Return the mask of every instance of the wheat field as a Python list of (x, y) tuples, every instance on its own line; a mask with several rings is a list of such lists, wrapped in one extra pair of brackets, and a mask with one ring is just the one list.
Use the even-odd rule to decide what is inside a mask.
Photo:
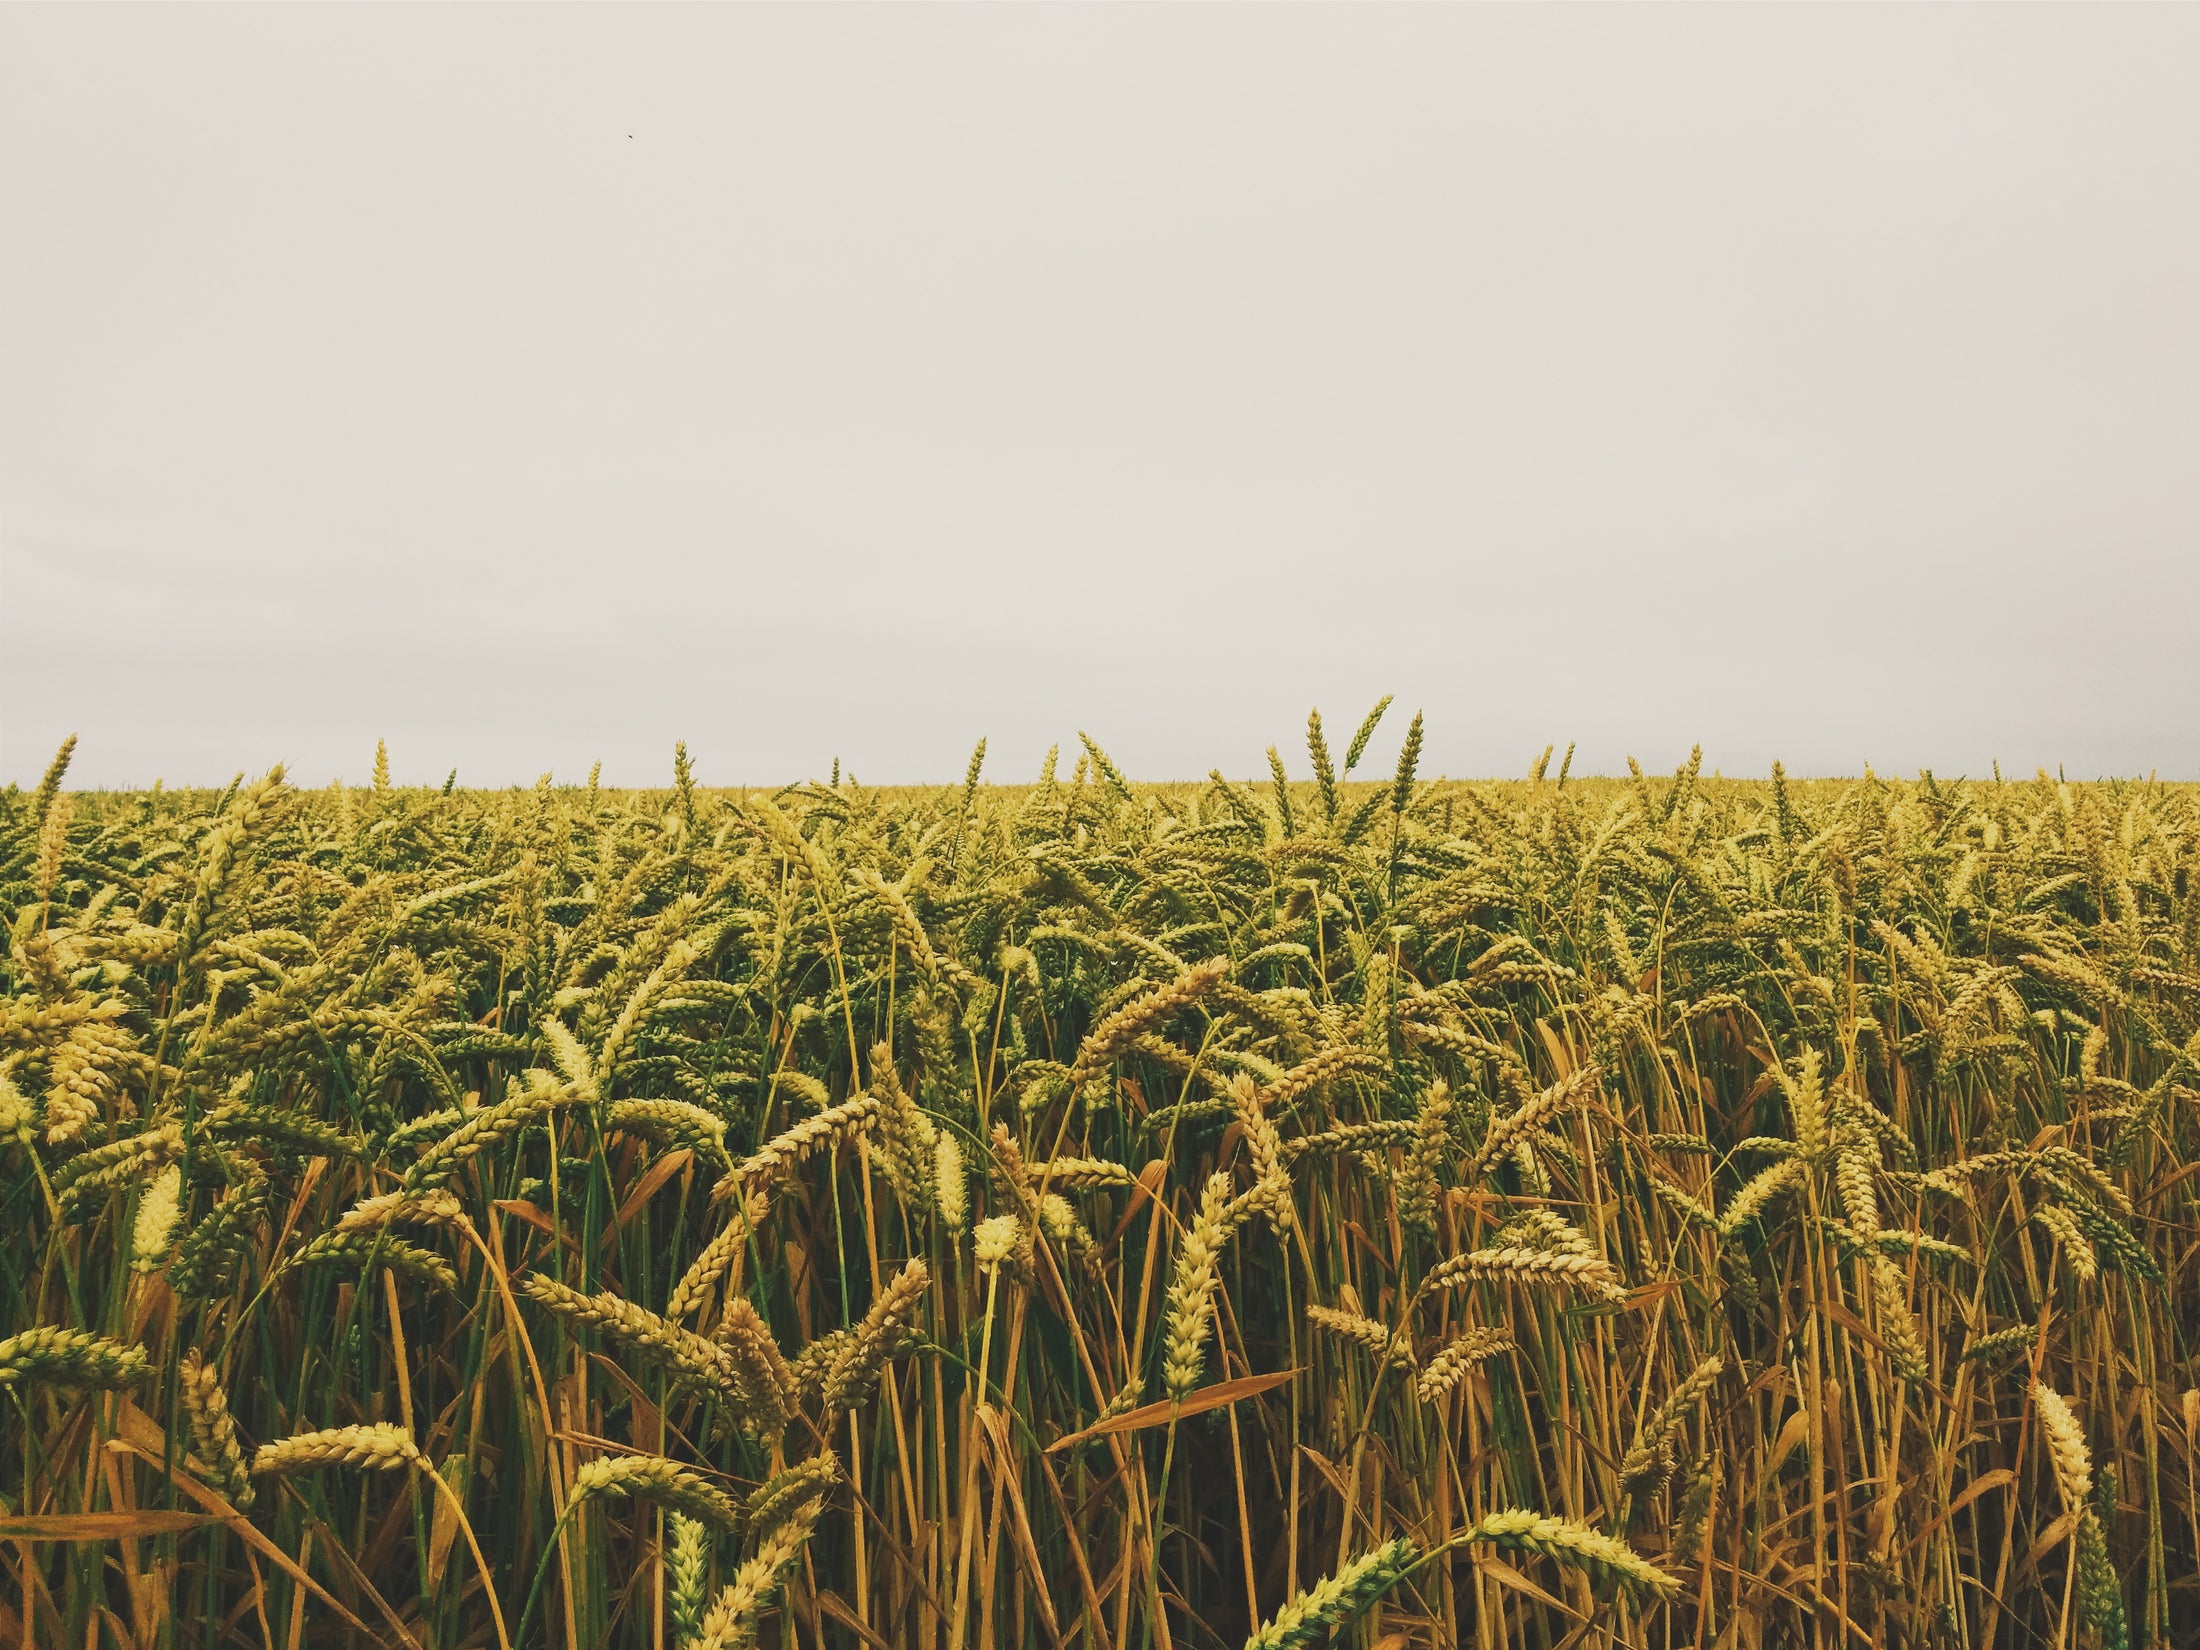
[(278, 769), (220, 791), (70, 792), (67, 745), (40, 786), (0, 799), (6, 1002), (0, 1010), (0, 1639), (27, 1647), (377, 1645), (972, 1650), (1625, 1645), (2053, 1647), (2200, 1644), (2200, 888), (2200, 786), (2017, 778), (1824, 780), (1574, 777), (1547, 752), (1523, 781), (1432, 781), (1381, 705), (1335, 755), (1317, 717), (1267, 780), (1133, 784), (1093, 742), (1030, 784), (987, 783), (982, 743), (962, 784), (879, 790), (840, 776), (768, 792), (701, 789), (681, 748), (667, 790), (395, 788), (293, 789)]

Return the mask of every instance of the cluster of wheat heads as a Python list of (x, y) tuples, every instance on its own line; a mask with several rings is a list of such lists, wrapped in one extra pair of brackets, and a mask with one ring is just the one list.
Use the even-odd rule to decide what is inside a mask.
[(1311, 780), (1135, 786), (1089, 741), (1069, 777), (938, 789), (701, 790), (681, 751), (669, 791), (398, 789), (294, 790), (278, 770), (218, 793), (71, 794), (62, 773), (1, 799), (0, 1638), (28, 1646), (373, 1644), (1092, 1650), (1299, 1645), (2166, 1645), (2200, 1616), (2195, 1253), (2200, 1072), (2200, 793), (2157, 783), (1830, 781), (1532, 777), (1478, 785), (1422, 779), (1417, 719), (1388, 781), (1357, 779), (1376, 716), (1338, 761), (1310, 726)]

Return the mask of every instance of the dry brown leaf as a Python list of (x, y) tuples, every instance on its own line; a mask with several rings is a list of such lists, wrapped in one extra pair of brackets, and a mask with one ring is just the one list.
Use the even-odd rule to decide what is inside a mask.
[(1257, 1395), (1291, 1381), (1299, 1371), (1287, 1371), (1264, 1375), (1239, 1377), (1198, 1390), (1181, 1401), (1164, 1400), (1146, 1405), (1066, 1436), (1048, 1447), (1049, 1454), (1104, 1434), (1137, 1430), (1200, 1413)]
[(158, 1509), (35, 1515), (0, 1518), (0, 1539), (30, 1542), (51, 1541), (99, 1541), (170, 1534), (225, 1520), (217, 1515)]

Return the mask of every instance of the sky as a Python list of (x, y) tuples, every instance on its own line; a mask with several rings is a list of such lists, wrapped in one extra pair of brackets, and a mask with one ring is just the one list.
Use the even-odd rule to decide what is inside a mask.
[(34, 782), (63, 734), (81, 734), (72, 784), (216, 783), (282, 759), (301, 783), (365, 779), (383, 737), (399, 782), (531, 783), (537, 774), (661, 785), (684, 738), (706, 782), (952, 780), (985, 735), (990, 778), (1021, 781), (1085, 729), (1136, 779), (1262, 772), (1270, 743), (1303, 775), (1305, 713), (1319, 705), (1339, 745), (1377, 696), (1399, 696), (1367, 766), (1387, 770), (1409, 712), (1426, 710), (1425, 774), (1520, 774), (1553, 741), (1584, 771), (1669, 770), (1701, 741), (1707, 771), (1817, 773), (2200, 772), (2200, 7), (110, 7), (0, 6), (0, 781)]

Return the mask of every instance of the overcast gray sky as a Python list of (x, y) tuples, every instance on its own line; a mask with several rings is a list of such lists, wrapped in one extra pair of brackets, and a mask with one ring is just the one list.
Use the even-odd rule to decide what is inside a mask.
[(1347, 729), (1381, 692), (1429, 713), (1426, 771), (1516, 773), (1554, 739), (1589, 770), (1673, 766), (1697, 739), (1725, 773), (2067, 767), (2200, 778), (2200, 8), (820, 8), (8, 7), (0, 15), (0, 777), (33, 780), (63, 732), (80, 730), (79, 783), (209, 782), (286, 757), (301, 781), (364, 777), (382, 735), (401, 781), (530, 782), (538, 771), (658, 784), (681, 737), (711, 783), (822, 777), (836, 753), (867, 782), (951, 778), (984, 733), (994, 777), (1021, 778), (1082, 726), (1140, 778), (1255, 771), (1276, 741), (1301, 773), (1307, 706)]

